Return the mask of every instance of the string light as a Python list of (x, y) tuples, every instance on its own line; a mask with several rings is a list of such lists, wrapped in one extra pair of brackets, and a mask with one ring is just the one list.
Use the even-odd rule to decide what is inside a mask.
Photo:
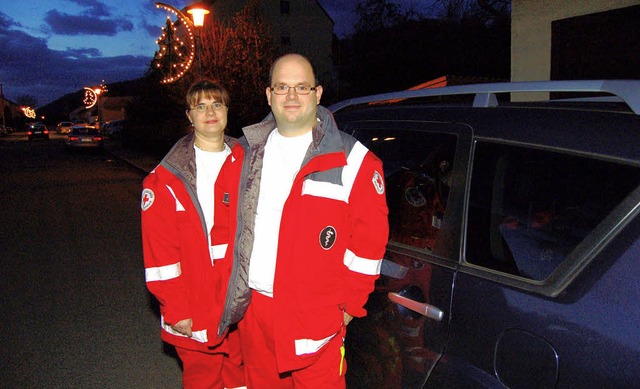
[(36, 116), (35, 110), (30, 107), (26, 106), (28, 107), (21, 107), (22, 110), (25, 116), (29, 118), (34, 119)]
[(84, 87), (84, 94), (83, 103), (85, 104), (85, 108), (88, 109), (92, 108), (96, 103), (98, 98), (96, 93), (94, 89), (88, 87)]
[[(177, 29), (175, 26), (177, 22), (172, 24), (170, 16), (167, 17), (168, 25), (171, 29), (172, 35), (177, 43), (174, 45), (172, 53), (177, 54), (178, 57), (182, 59), (179, 64), (179, 71), (177, 63), (170, 64), (169, 67), (177, 70), (177, 74), (173, 75), (171, 71), (160, 82), (164, 84), (173, 82), (181, 78), (190, 68), (193, 63), (195, 56), (195, 37), (191, 20), (178, 10), (171, 6), (163, 3), (155, 3), (156, 7), (162, 9), (175, 15), (186, 29), (188, 42), (186, 44), (176, 35)], [(156, 42), (160, 46), (160, 50), (154, 59), (156, 62), (156, 68), (160, 69), (162, 66), (160, 61), (167, 53), (167, 44), (162, 44), (167, 37), (168, 30), (162, 28), (162, 34)], [(188, 51), (186, 58), (180, 50), (181, 47), (186, 47)]]

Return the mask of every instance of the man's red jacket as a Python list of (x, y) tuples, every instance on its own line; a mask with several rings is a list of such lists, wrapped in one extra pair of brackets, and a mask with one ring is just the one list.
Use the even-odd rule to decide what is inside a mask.
[[(332, 115), (325, 107), (317, 106), (319, 123), (312, 130), (313, 140), (283, 208), (280, 226), (273, 295), (275, 309), (275, 341), (277, 365), (280, 372), (302, 368), (316, 362), (328, 341), (342, 333), (344, 312), (356, 317), (366, 316), (364, 306), (378, 276), (388, 237), (388, 213), (382, 164), (377, 157), (353, 137), (338, 130)], [(260, 185), (262, 162), (266, 140), (276, 124), (271, 113), (263, 122), (243, 129), (245, 136), (238, 141), (245, 147), (250, 167), (243, 171), (241, 195), (241, 222), (238, 226), (239, 239), (236, 247), (240, 269), (247, 269), (253, 246), (253, 230)], [(247, 294), (245, 283), (237, 283), (235, 302), (242, 304), (243, 300), (237, 298)]]

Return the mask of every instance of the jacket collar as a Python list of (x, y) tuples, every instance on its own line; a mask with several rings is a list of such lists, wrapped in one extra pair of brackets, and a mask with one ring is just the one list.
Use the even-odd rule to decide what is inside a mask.
[[(312, 129), (312, 154), (322, 154), (345, 150), (336, 124), (332, 114), (328, 109), (318, 104), (317, 109), (317, 114), (318, 122)], [(269, 113), (262, 122), (243, 128), (244, 135), (248, 143), (251, 148), (258, 147), (265, 144), (269, 135), (277, 126), (273, 113)]]
[[(164, 166), (175, 172), (183, 175), (188, 182), (195, 186), (196, 174), (194, 141), (195, 143), (195, 136), (193, 132), (191, 132), (180, 139), (176, 143), (163, 159), (161, 162)], [(237, 139), (226, 135), (225, 135), (224, 141), (231, 149), (233, 154)], [(234, 154), (237, 159), (238, 155)]]

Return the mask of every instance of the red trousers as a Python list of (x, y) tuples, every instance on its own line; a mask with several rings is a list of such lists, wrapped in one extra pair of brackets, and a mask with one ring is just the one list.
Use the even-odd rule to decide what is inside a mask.
[(238, 325), (244, 364), (247, 389), (343, 389), (347, 386), (345, 382), (346, 364), (341, 352), (343, 341), (342, 336), (337, 335), (326, 345), (320, 350), (321, 356), (315, 363), (302, 369), (279, 374), (276, 362), (273, 325), (274, 319), (273, 299), (252, 290), (252, 300), (244, 317)]
[(238, 331), (234, 330), (229, 333), (226, 340), (229, 350), (229, 355), (219, 353), (213, 354), (176, 347), (176, 350), (183, 364), (183, 389), (219, 389), (244, 388), (244, 375), (240, 350)]

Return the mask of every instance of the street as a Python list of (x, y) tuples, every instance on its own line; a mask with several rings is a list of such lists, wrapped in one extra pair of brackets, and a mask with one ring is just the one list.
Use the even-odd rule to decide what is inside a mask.
[(60, 135), (52, 134), (51, 139), (27, 141), (26, 133), (16, 133), (0, 139), (0, 243), (2, 314), (0, 365), (0, 383), (6, 388), (181, 388), (181, 372), (178, 360), (160, 340), (157, 305), (145, 288), (140, 235), (140, 212), (139, 199), (143, 173), (106, 154), (87, 152), (67, 154)]

